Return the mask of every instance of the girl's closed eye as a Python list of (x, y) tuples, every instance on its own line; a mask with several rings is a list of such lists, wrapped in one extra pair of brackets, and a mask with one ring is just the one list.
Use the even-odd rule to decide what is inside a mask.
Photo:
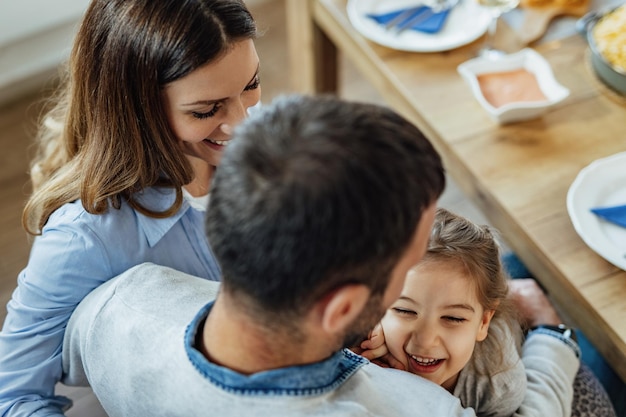
[(447, 316), (443, 316), (442, 318), (446, 321), (453, 323), (462, 323), (466, 321), (466, 319), (461, 317)]
[(392, 309), (395, 313), (399, 315), (410, 316), (417, 316), (417, 312), (411, 310), (398, 307), (393, 307)]

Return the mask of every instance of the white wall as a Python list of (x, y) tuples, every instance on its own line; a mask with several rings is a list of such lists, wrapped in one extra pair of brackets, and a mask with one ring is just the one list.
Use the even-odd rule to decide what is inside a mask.
[(78, 23), (89, 2), (88, 0), (0, 0), (0, 104), (7, 102), (22, 94), (42, 87), (56, 72), (59, 64), (68, 57), (75, 31)]

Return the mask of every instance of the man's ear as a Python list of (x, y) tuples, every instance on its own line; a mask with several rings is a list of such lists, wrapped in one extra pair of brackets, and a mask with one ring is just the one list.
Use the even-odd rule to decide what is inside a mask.
[(333, 291), (318, 302), (318, 319), (323, 331), (330, 334), (339, 334), (344, 332), (354, 321), (361, 313), (370, 296), (370, 289), (366, 286), (362, 284), (347, 284)]

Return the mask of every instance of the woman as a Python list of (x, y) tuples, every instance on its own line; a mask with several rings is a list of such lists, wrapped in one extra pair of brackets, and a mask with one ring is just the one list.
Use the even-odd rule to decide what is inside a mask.
[(255, 23), (242, 0), (92, 0), (79, 29), (68, 66), (68, 74), (57, 103), (44, 120), (39, 135), (39, 151), (31, 170), (33, 193), (23, 212), (25, 230), (36, 236), (26, 268), (20, 273), (0, 338), (0, 415), (61, 415), (70, 404), (68, 399), (54, 396), (54, 387), (61, 377), (61, 351), (65, 325), (76, 305), (95, 287), (138, 263), (151, 261), (208, 279), (218, 280), (221, 274), (203, 232), (203, 215), (212, 176), (234, 127), (260, 99), (259, 64), (253, 41), (256, 35)]

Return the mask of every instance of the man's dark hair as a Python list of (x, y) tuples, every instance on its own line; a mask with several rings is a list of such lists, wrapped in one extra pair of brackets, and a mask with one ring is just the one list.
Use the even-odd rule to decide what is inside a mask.
[(259, 111), (237, 128), (214, 178), (207, 218), (207, 235), (223, 271), (223, 289), (252, 302), (259, 310), (280, 315), (303, 312), (331, 290), (350, 283), (363, 283), (375, 293), (383, 293), (388, 284), (391, 271), (411, 242), (424, 209), (436, 201), (444, 189), (445, 179), (441, 159), (431, 144), (415, 126), (388, 108), (376, 105), (344, 101), (330, 97), (309, 97), (296, 95), (279, 98)]

